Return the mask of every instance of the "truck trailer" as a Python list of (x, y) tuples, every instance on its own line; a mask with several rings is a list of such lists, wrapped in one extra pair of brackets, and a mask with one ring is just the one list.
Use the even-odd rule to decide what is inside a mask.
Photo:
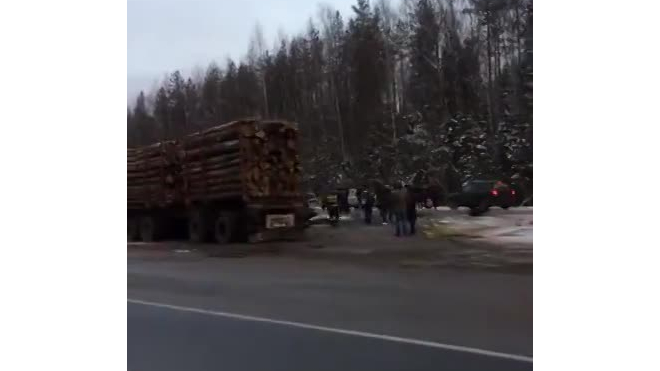
[(164, 141), (138, 148), (129, 148), (127, 154), (127, 217), (129, 242), (140, 240), (148, 242), (171, 237), (178, 232), (183, 232), (194, 243), (213, 242), (220, 244), (296, 239), (302, 236), (305, 214), (303, 196), (300, 190), (301, 167), (298, 151), (298, 124), (279, 120), (245, 119), (217, 126), (170, 141)]

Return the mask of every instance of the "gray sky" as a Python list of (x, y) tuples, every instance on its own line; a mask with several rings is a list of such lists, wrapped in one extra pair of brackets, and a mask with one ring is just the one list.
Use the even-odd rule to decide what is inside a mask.
[(340, 11), (345, 19), (351, 13), (350, 8), (357, 0), (159, 0), (128, 0), (127, 7), (127, 72), (128, 100), (131, 104), (140, 90), (150, 91), (166, 73), (179, 69), (186, 75), (190, 74), (196, 66), (205, 69), (213, 59), (222, 66), (228, 56), (237, 61), (246, 54), (249, 41), (257, 22), (261, 23), (268, 48), (273, 47), (280, 29), (289, 36), (305, 29), (310, 16), (316, 21), (320, 4), (327, 4)]

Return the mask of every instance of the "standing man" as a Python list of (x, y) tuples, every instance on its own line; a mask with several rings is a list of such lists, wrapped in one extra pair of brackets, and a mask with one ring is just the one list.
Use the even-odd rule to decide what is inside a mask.
[(417, 216), (416, 207), (416, 201), (415, 196), (408, 184), (407, 185), (405, 186), (406, 200), (407, 201), (406, 208), (406, 218), (410, 226), (409, 231), (411, 235), (415, 235), (415, 229)]
[(382, 225), (387, 225), (391, 218), (391, 191), (389, 186), (385, 185), (377, 197), (377, 202), (378, 206), (382, 220)]
[(348, 190), (346, 189), (340, 189), (338, 193), (338, 201), (340, 212), (345, 213), (349, 213), (350, 211), (350, 207), (348, 201)]
[(374, 195), (368, 190), (364, 190), (362, 193), (362, 206), (364, 211), (364, 215), (365, 223), (367, 224), (371, 224), (372, 215), (373, 207), (375, 202)]
[(395, 236), (399, 237), (406, 234), (406, 220), (407, 200), (407, 196), (405, 191), (400, 183), (397, 183), (394, 190), (391, 195), (391, 205), (395, 220)]

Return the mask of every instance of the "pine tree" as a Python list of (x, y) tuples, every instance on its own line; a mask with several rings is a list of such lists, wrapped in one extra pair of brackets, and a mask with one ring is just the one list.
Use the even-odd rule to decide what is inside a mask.
[(170, 139), (174, 137), (170, 117), (170, 109), (169, 98), (166, 91), (165, 87), (161, 87), (158, 91), (156, 97), (154, 107), (154, 117), (160, 129), (160, 132), (158, 136), (161, 139)]
[(238, 95), (238, 85), (237, 76), (238, 72), (235, 64), (230, 58), (225, 69), (224, 78), (220, 81), (219, 98), (219, 102), (222, 121), (230, 121), (239, 118), (240, 114), (240, 111)]
[(188, 125), (186, 110), (185, 87), (185, 83), (180, 71), (177, 70), (170, 76), (167, 94), (169, 111), (169, 118), (172, 132), (171, 134), (175, 137), (179, 137), (186, 133)]
[(372, 11), (367, 0), (358, 0), (358, 5), (352, 7), (357, 16), (349, 22), (348, 31), (349, 35), (347, 40), (350, 60), (349, 77), (353, 103), (351, 108), (352, 114), (352, 121), (349, 130), (348, 144), (353, 158), (360, 157), (365, 150), (362, 141), (370, 132), (388, 116), (383, 100), (385, 90), (387, 86), (386, 77), (386, 68), (384, 58), (384, 41), (379, 25), (379, 14)]
[(439, 41), (440, 26), (434, 10), (429, 0), (419, 0), (415, 7), (411, 26), (410, 55), (411, 67), (408, 91), (410, 96), (409, 102), (414, 110), (421, 113), (424, 120), (428, 125), (437, 126), (441, 119), (444, 108), (442, 102), (440, 79), (441, 79)]
[(207, 69), (201, 90), (201, 120), (209, 125), (216, 125), (222, 122), (221, 86), (222, 78), (222, 74), (219, 67), (215, 63), (211, 63)]
[(201, 106), (200, 99), (197, 85), (193, 82), (192, 78), (188, 78), (186, 82), (184, 90), (185, 98), (185, 121), (188, 125), (187, 132), (189, 132), (203, 128), (202, 127), (200, 110)]
[(146, 100), (144, 92), (140, 91), (133, 109), (131, 122), (134, 127), (133, 131), (135, 136), (134, 141), (135, 145), (145, 145), (155, 140), (158, 136), (153, 117), (147, 112)]

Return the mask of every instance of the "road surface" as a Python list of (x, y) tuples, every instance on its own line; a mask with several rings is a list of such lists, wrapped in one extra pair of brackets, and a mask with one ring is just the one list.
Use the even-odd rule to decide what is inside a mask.
[(132, 255), (129, 251), (128, 270), (128, 370), (162, 370), (505, 370), (532, 370), (532, 281), (530, 276), (448, 271), (436, 272), (379, 269), (274, 257), (256, 257), (241, 259), (205, 259), (193, 254), (165, 252)]

